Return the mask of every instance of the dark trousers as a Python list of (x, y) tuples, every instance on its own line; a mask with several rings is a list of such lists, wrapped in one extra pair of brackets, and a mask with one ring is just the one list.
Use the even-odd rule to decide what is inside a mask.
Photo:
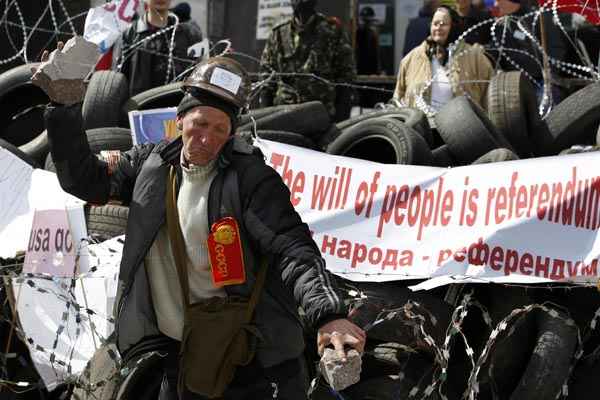
[[(296, 358), (269, 368), (263, 368), (256, 359), (246, 366), (238, 368), (231, 384), (224, 394), (223, 400), (265, 400), (269, 399), (298, 400), (306, 400), (308, 387), (308, 376), (304, 357)], [(179, 399), (177, 391), (178, 365), (178, 349), (173, 348), (166, 357), (164, 367), (165, 372), (160, 391), (159, 400), (204, 400), (208, 398), (186, 390)]]

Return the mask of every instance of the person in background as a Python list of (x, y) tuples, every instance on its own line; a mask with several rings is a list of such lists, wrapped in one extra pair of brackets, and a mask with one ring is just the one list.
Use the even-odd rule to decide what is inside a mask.
[(313, 75), (333, 83), (351, 84), (356, 76), (356, 65), (354, 59), (354, 52), (348, 36), (336, 19), (316, 12), (317, 0), (291, 0), (294, 13), (292, 19), (274, 27), (268, 39), (261, 57), (260, 72), (263, 79), (275, 74), (271, 82), (262, 88), (260, 98), (260, 106), (292, 104), (318, 100), (326, 106), (331, 117), (338, 121), (348, 118), (352, 101), (352, 90), (346, 86), (336, 86), (308, 75)]
[(490, 15), (491, 18), (491, 14), (488, 9), (484, 0), (472, 0), (471, 4), (472, 8), (473, 6), (477, 11), (487, 13)]
[[(137, 16), (129, 27), (116, 42), (113, 48), (113, 69), (119, 70), (125, 74), (129, 82), (129, 95), (133, 96), (143, 91), (169, 83), (176, 77), (192, 65), (192, 61), (187, 54), (188, 48), (203, 39), (188, 24), (178, 23), (174, 15), (169, 15), (170, 0), (145, 0), (146, 10), (143, 15)], [(172, 48), (171, 45), (173, 34), (175, 35)]]
[[(393, 100), (397, 103), (401, 103), (412, 107), (425, 108), (428, 113), (437, 111), (446, 103), (455, 96), (466, 94), (476, 103), (485, 108), (486, 90), (493, 73), (493, 69), (480, 44), (470, 45), (462, 41), (458, 42), (451, 53), (449, 46), (458, 38), (458, 15), (454, 10), (446, 6), (441, 6), (435, 12), (431, 23), (430, 36), (403, 58), (400, 66)], [(426, 105), (422, 104), (417, 100), (422, 92)]]
[[(490, 54), (496, 61), (498, 67), (504, 71), (523, 70), (536, 84), (538, 103), (542, 101), (544, 80), (543, 67), (543, 55), (536, 43), (529, 38), (528, 33), (533, 35), (538, 43), (542, 44), (539, 18), (533, 27), (535, 16), (531, 9), (517, 0), (496, 0), (496, 5), (500, 19), (495, 29), (495, 36), (498, 43), (491, 43)], [(543, 13), (543, 22), (545, 34), (546, 52), (548, 56), (563, 62), (567, 53), (567, 43), (563, 34), (553, 21), (552, 13)], [(557, 86), (552, 85), (552, 92), (554, 103), (560, 101), (561, 93)], [(550, 73), (556, 75), (560, 74), (560, 70), (555, 65), (551, 64)], [(519, 22), (527, 31), (518, 26)], [(526, 18), (526, 14), (532, 14)]]
[(361, 10), (359, 15), (362, 22), (356, 32), (356, 50), (357, 72), (360, 75), (378, 75), (380, 72), (379, 47), (379, 35), (376, 26), (374, 26), (375, 14), (372, 7), (366, 6)]
[(419, 16), (410, 20), (406, 32), (403, 52), (403, 56), (405, 56), (412, 50), (423, 42), (430, 34), (430, 30), (431, 20), (435, 11), (440, 6), (440, 0), (424, 0), (423, 6), (419, 11)]
[(203, 36), (201, 28), (195, 20), (191, 18), (191, 7), (188, 2), (183, 2), (174, 6), (171, 10), (174, 14), (178, 16), (180, 23), (189, 24), (189, 28), (192, 30), (194, 35), (200, 38), (199, 42), (202, 40)]
[[(483, 11), (474, 6), (470, 0), (456, 0), (455, 3), (456, 10), (459, 16), (459, 28), (461, 34), (478, 24), (484, 21), (491, 19), (491, 15), (487, 11)], [(490, 30), (492, 25), (491, 22), (471, 31), (464, 38), (467, 43), (471, 44), (478, 43), (485, 46), (491, 41), (491, 35)]]

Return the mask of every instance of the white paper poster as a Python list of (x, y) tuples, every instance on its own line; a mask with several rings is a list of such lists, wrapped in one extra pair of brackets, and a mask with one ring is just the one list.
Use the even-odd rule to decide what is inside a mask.
[(70, 211), (73, 210), (82, 209), (83, 201), (63, 191), (55, 174), (51, 172), (33, 168), (5, 149), (0, 147), (0, 257), (11, 258), (15, 256), (18, 251), (27, 251), (34, 214), (36, 210), (68, 210), (70, 222), (76, 231), (77, 238), (86, 237), (85, 224), (82, 211)]
[(399, 15), (404, 16), (410, 18), (414, 18), (418, 16), (419, 9), (423, 6), (423, 2), (419, 0), (401, 0), (396, 3), (399, 8)]
[(282, 22), (293, 17), (293, 10), (291, 6), (291, 2), (288, 0), (259, 0), (258, 5), (257, 28), (256, 40), (267, 40), (273, 27)]

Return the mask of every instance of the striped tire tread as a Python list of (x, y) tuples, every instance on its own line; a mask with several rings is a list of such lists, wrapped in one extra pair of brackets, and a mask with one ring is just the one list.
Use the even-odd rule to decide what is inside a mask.
[(124, 234), (126, 228), (129, 209), (128, 207), (117, 205), (110, 204), (101, 206), (87, 205), (84, 209), (84, 213), (88, 230), (88, 234), (99, 236), (102, 240), (106, 240)]
[(82, 118), (85, 129), (91, 129), (112, 126), (117, 126), (126, 119), (124, 115), (121, 111), (121, 107), (128, 98), (128, 87), (127, 78), (121, 73), (113, 71), (97, 71), (92, 76), (88, 85), (82, 107)]

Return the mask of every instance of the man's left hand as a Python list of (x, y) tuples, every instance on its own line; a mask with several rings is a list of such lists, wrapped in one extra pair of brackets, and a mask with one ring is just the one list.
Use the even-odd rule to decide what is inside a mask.
[(347, 345), (355, 349), (361, 354), (363, 353), (366, 339), (366, 334), (363, 330), (347, 319), (338, 319), (329, 322), (321, 327), (318, 331), (317, 339), (318, 353), (322, 355), (326, 346), (331, 344), (338, 353), (340, 357), (344, 360), (346, 355), (344, 347)]

